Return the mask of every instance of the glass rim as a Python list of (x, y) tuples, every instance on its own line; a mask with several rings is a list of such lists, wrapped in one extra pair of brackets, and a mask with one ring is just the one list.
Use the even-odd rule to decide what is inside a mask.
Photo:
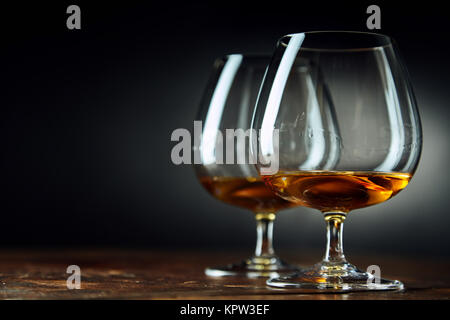
[[(310, 31), (287, 34), (279, 39), (278, 43), (282, 45), (288, 45), (285, 41), (286, 39), (290, 39), (294, 36), (299, 35), (304, 35), (306, 40), (313, 40), (315, 39), (307, 36), (332, 35), (336, 35), (340, 37), (348, 37), (344, 40), (352, 40), (356, 42), (365, 42), (369, 44), (363, 45), (353, 44), (346, 47), (327, 47), (327, 45), (321, 45), (312, 46), (308, 44), (303, 44), (300, 49), (301, 50), (323, 52), (347, 52), (370, 51), (380, 50), (392, 46), (395, 41), (389, 36), (381, 33), (361, 31), (333, 30), (319, 30), (317, 31)], [(349, 37), (357, 37), (353, 39), (349, 39)]]
[(245, 53), (241, 52), (237, 52), (235, 53), (231, 53), (220, 56), (215, 59), (225, 61), (231, 57), (236, 56), (241, 56), (243, 60), (244, 59), (269, 59), (272, 57), (273, 53), (269, 52), (253, 52)]
[(257, 64), (262, 62), (263, 63), (268, 64), (270, 61), (273, 55), (274, 54), (266, 52), (262, 52), (260, 53), (232, 53), (228, 54), (218, 57), (215, 59), (213, 64), (216, 68), (219, 66), (224, 64), (231, 59), (237, 59), (241, 61), (245, 61), (245, 65), (252, 64)]

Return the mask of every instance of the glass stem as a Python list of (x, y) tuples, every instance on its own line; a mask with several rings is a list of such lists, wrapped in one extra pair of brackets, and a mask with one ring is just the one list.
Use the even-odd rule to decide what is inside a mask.
[(345, 263), (346, 261), (343, 249), (343, 224), (346, 217), (345, 213), (341, 212), (325, 212), (324, 216), (327, 226), (327, 246), (325, 255), (324, 262), (337, 263)]
[(257, 233), (257, 239), (255, 253), (255, 257), (268, 257), (274, 255), (273, 242), (273, 224), (275, 217), (275, 213), (256, 213)]

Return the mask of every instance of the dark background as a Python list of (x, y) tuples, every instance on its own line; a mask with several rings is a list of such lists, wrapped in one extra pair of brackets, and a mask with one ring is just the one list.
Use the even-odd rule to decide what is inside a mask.
[[(138, 246), (164, 248), (247, 248), (250, 252), (254, 244), (254, 221), (251, 213), (222, 203), (210, 197), (197, 181), (191, 166), (174, 166), (170, 159), (172, 131), (177, 128), (190, 128), (215, 58), (229, 53), (246, 52), (272, 52), (278, 38), (284, 34), (315, 30), (366, 30), (366, 6), (377, 3), (381, 8), (382, 32), (396, 39), (409, 70), (423, 121), (424, 149), (417, 173), (408, 188), (397, 197), (385, 203), (352, 213), (346, 223), (346, 253), (366, 251), (397, 255), (404, 254), (450, 258), (450, 241), (449, 142), (450, 64), (448, 10), (436, 2), (397, 2), (297, 1), (267, 1), (187, 2), (160, 1), (141, 4), (137, 1), (108, 2), (66, 1), (55, 2), (41, 1), (2, 4), (0, 22), (0, 137), (1, 155), (0, 178), (0, 245), (5, 247), (26, 246)], [(319, 257), (324, 245), (324, 227), (321, 215), (312, 209), (299, 208), (280, 213), (275, 231), (277, 249), (317, 250)], [(77, 3), (81, 8), (82, 30), (66, 29), (66, 7)]]

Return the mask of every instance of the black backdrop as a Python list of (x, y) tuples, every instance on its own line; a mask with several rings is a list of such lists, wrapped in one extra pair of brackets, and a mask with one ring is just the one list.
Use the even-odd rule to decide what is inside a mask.
[[(352, 213), (346, 224), (346, 252), (368, 250), (396, 254), (417, 254), (450, 257), (450, 238), (447, 232), (450, 221), (450, 197), (448, 186), (449, 89), (450, 77), (448, 11), (437, 2), (398, 1), (394, 2), (304, 1), (231, 1), (218, 2), (129, 1), (113, 3), (104, 1), (41, 1), (2, 4), (0, 23), (0, 100), (1, 112), (0, 143), (1, 149), (0, 246), (17, 246), (110, 245), (114, 246), (244, 248), (251, 250), (255, 237), (252, 214), (212, 199), (198, 183), (190, 166), (174, 166), (170, 160), (170, 133), (177, 128), (190, 128), (214, 59), (225, 54), (240, 52), (271, 52), (280, 36), (289, 33), (316, 30), (366, 30), (366, 9), (369, 4), (379, 4), (382, 14), (382, 32), (396, 38), (411, 75), (424, 125), (424, 151), (416, 176), (406, 190), (397, 197), (383, 204)], [(276, 244), (278, 248), (316, 248), (320, 252), (324, 244), (324, 229), (321, 215), (309, 209), (293, 209), (280, 214), (275, 230)], [(66, 27), (66, 7), (74, 3), (81, 7), (82, 29), (69, 31)]]

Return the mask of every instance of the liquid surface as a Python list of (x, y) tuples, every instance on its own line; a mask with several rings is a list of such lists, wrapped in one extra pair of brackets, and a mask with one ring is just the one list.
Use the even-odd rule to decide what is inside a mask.
[(203, 186), (216, 198), (233, 205), (251, 210), (256, 213), (275, 213), (280, 210), (290, 207), (297, 206), (297, 204), (284, 200), (271, 191), (260, 178), (252, 177), (201, 177), (200, 180)]
[(366, 207), (383, 202), (389, 199), (405, 188), (411, 179), (411, 175), (407, 173), (388, 173), (378, 172), (338, 171), (289, 171), (285, 172), (280, 172), (275, 175), (269, 176), (263, 176), (263, 179), (270, 188), (280, 196), (289, 201), (293, 201), (300, 205), (317, 209), (325, 212), (340, 211), (347, 212), (354, 209)]

